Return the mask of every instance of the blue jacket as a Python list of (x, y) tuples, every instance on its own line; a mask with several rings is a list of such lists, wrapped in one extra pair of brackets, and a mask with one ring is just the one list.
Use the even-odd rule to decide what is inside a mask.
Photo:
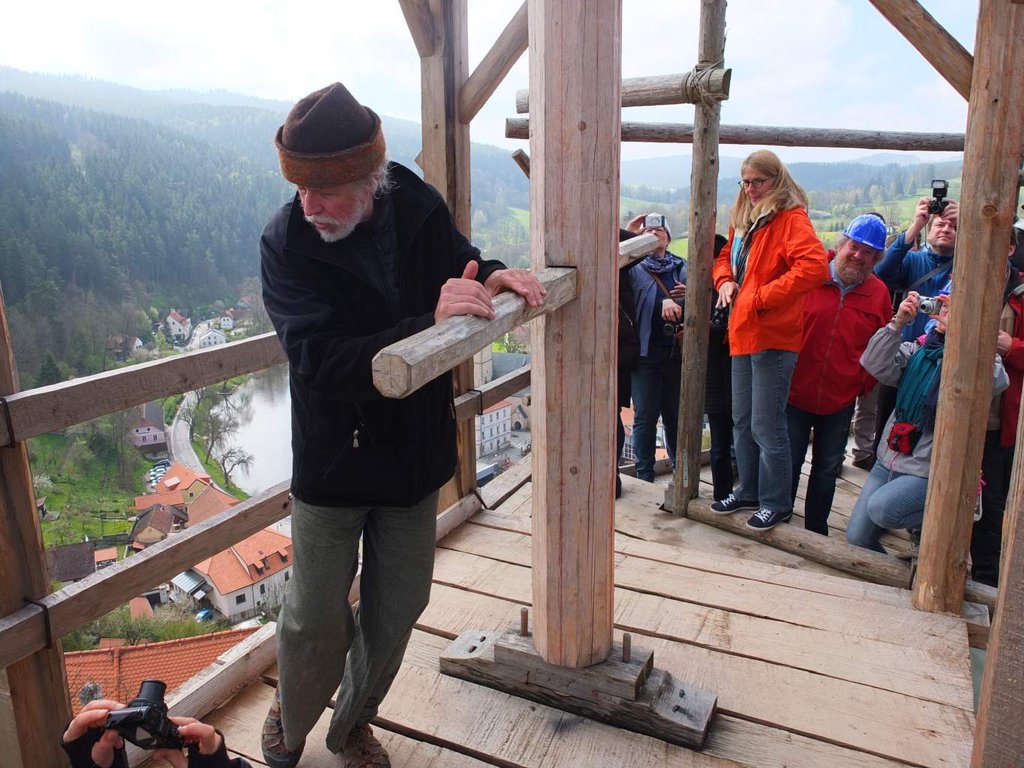
[[(884, 258), (875, 266), (874, 273), (893, 291), (906, 291), (919, 279), (938, 267), (944, 267), (913, 289), (923, 296), (935, 296), (946, 286), (950, 279), (953, 265), (952, 255), (947, 256), (936, 253), (926, 245), (920, 250), (910, 250), (910, 246), (905, 239), (905, 233), (901, 233), (886, 250)], [(929, 318), (924, 315), (918, 315), (913, 322), (903, 328), (902, 336), (905, 341), (915, 341), (924, 331)]]
[[(629, 274), (632, 283), (635, 300), (635, 317), (637, 321), (640, 344), (640, 357), (648, 357), (652, 333), (662, 334), (661, 324), (654, 328), (653, 321), (655, 306), (659, 307), (659, 318), (661, 302), (668, 297), (662, 293), (656, 281), (644, 267), (641, 260), (630, 269)], [(670, 253), (672, 267), (670, 271), (658, 274), (667, 289), (671, 290), (676, 281), (686, 284), (687, 274), (687, 266), (685, 261)], [(670, 335), (665, 337), (668, 346), (675, 342)], [(676, 302), (682, 304), (681, 300)]]

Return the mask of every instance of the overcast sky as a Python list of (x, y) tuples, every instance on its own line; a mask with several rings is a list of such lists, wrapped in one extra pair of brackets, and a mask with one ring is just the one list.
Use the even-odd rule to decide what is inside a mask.
[[(359, 99), (382, 114), (419, 121), (419, 60), (396, 0), (298, 0), (294, 2), (179, 0), (173, 3), (147, 3), (136, 0), (57, 1), (8, 3), (0, 32), (0, 64), (30, 71), (81, 75), (147, 89), (182, 88), (200, 91), (219, 89), (290, 102), (336, 79), (346, 84)], [(731, 97), (723, 106), (722, 123), (737, 124), (964, 132), (967, 104), (865, 0), (730, 0), (727, 12), (726, 65), (733, 69)], [(685, 72), (695, 64), (699, 6), (697, 0), (623, 0), (623, 77)], [(472, 140), (516, 148), (526, 143), (504, 139), (504, 118), (515, 116), (514, 93), (528, 85), (528, 62), (525, 54), (472, 125)], [(471, 72), (519, 6), (522, 0), (469, 0), (470, 60)], [(922, 4), (969, 50), (973, 51), (977, 3), (972, 0), (922, 0)], [(692, 122), (692, 106), (626, 109), (623, 119), (653, 122)], [(650, 144), (626, 144), (624, 159), (688, 153), (690, 147)], [(782, 149), (784, 159), (844, 159), (865, 151)], [(749, 147), (723, 147), (724, 155), (743, 156)]]

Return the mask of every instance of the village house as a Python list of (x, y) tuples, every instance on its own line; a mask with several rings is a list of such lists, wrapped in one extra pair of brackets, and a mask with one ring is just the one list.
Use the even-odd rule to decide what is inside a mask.
[(114, 564), (117, 562), (117, 547), (107, 547), (100, 549), (96, 549), (93, 554), (94, 564), (94, 569), (99, 570)]
[(133, 445), (147, 454), (159, 453), (166, 450), (166, 434), (162, 410), (159, 404), (151, 402), (140, 406), (140, 418), (135, 422), (130, 431), (130, 438)]
[(477, 458), (495, 453), (511, 444), (511, 414), (512, 408), (511, 401), (507, 398), (492, 406), (476, 417), (476, 434)]
[(233, 330), (235, 326), (234, 309), (228, 309), (219, 319), (219, 326), (222, 331), (228, 331)]
[(175, 309), (171, 309), (167, 316), (165, 323), (165, 329), (167, 334), (175, 344), (182, 344), (188, 340), (192, 330), (191, 321)]
[(92, 574), (97, 570), (93, 554), (95, 545), (90, 541), (85, 541), (72, 544), (47, 548), (46, 555), (49, 574), (52, 580), (62, 583), (71, 583), (82, 579)]
[(190, 345), (190, 348), (207, 348), (223, 344), (227, 341), (225, 334), (219, 329), (207, 326), (203, 331), (197, 334)]
[(125, 335), (116, 334), (108, 336), (105, 347), (107, 354), (120, 361), (125, 361), (129, 359), (132, 354), (143, 349), (144, 345), (138, 337), (130, 335)]

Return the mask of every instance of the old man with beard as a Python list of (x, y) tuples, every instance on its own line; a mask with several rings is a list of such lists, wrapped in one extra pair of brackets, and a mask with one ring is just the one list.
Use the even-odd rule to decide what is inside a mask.
[(857, 397), (870, 391), (876, 382), (860, 365), (860, 358), (872, 335), (890, 319), (891, 305), (887, 288), (872, 272), (885, 249), (886, 225), (875, 215), (863, 215), (853, 219), (837, 240), (837, 252), (830, 264), (830, 280), (806, 296), (804, 307), (804, 337), (794, 372), (786, 411), (793, 465), (792, 496), (795, 501), (799, 478), (812, 430), (814, 434), (811, 467), (804, 507), (805, 528), (828, 536), (827, 522), (833, 500), (836, 480), (843, 459)]
[[(386, 768), (391, 762), (369, 725), (399, 668), (416, 620), (427, 604), (432, 580), (438, 490), (453, 474), (456, 462), (456, 428), (450, 373), (442, 374), (403, 400), (387, 400), (373, 387), (371, 361), (382, 348), (459, 314), (493, 318), (492, 296), (509, 289), (523, 296), (531, 307), (541, 305), (546, 290), (527, 269), (507, 269), (500, 262), (481, 260), (479, 251), (458, 231), (440, 194), (405, 167), (387, 161), (380, 119), (337, 82), (298, 101), (277, 133), (276, 144), (283, 177), (296, 186), (296, 195), (271, 218), (260, 241), (264, 303), (288, 359), (291, 401), (293, 569), (277, 624), (279, 683), (261, 734), (264, 762), (272, 768), (293, 768), (299, 761), (307, 736), (337, 692), (326, 743), (346, 768)], [(347, 597), (361, 561), (359, 608), (354, 616)]]

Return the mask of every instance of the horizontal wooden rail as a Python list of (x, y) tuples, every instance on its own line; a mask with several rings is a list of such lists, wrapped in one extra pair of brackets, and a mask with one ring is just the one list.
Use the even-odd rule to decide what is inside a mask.
[(531, 375), (530, 365), (526, 365), (475, 389), (463, 394), (455, 399), (456, 419), (461, 422), (482, 414), (487, 408), (500, 402), (508, 396), (513, 394), (530, 385)]
[(500, 293), (494, 300), (495, 319), (489, 320), (474, 316), (451, 317), (438, 324), (386, 347), (375, 355), (372, 364), (373, 380), (378, 391), (389, 398), (404, 398), (444, 372), (450, 370), (502, 335), (533, 318), (553, 311), (576, 297), (576, 269), (568, 268), (548, 268), (536, 276), (548, 291), (543, 306), (530, 308), (523, 298), (510, 292)]
[[(932, 133), (760, 126), (721, 125), (719, 144), (819, 147), (917, 151), (963, 151), (966, 137), (961, 133)], [(663, 124), (623, 122), (621, 126), (621, 140), (632, 142), (665, 143), (693, 143), (693, 124)], [(529, 118), (508, 118), (506, 122), (506, 138), (529, 139)]]
[(618, 267), (621, 269), (637, 261), (642, 257), (646, 255), (656, 248), (658, 244), (658, 240), (656, 235), (649, 233), (648, 234), (640, 235), (621, 242), (619, 248), (619, 256)]
[(285, 481), (238, 505), (147, 548), (142, 552), (119, 562), (43, 598), (39, 605), (32, 604), (0, 619), (0, 667), (5, 667), (47, 646), (47, 631), (54, 640), (103, 615), (157, 584), (164, 582), (198, 562), (226, 549), (289, 514), (288, 495), (289, 481)]
[(0, 407), (7, 409), (6, 417), (0, 412), (0, 446), (8, 445), (151, 401), (217, 383), (235, 376), (262, 370), (287, 361), (275, 333), (268, 333), (253, 338), (76, 379), (10, 395)]
[[(714, 68), (700, 72), (692, 71), (686, 73), (630, 78), (623, 79), (621, 85), (621, 107), (627, 107), (698, 103), (702, 90), (711, 99), (719, 101), (728, 99), (731, 81), (731, 69)], [(516, 92), (516, 113), (523, 114), (529, 112), (529, 89), (521, 89)]]

